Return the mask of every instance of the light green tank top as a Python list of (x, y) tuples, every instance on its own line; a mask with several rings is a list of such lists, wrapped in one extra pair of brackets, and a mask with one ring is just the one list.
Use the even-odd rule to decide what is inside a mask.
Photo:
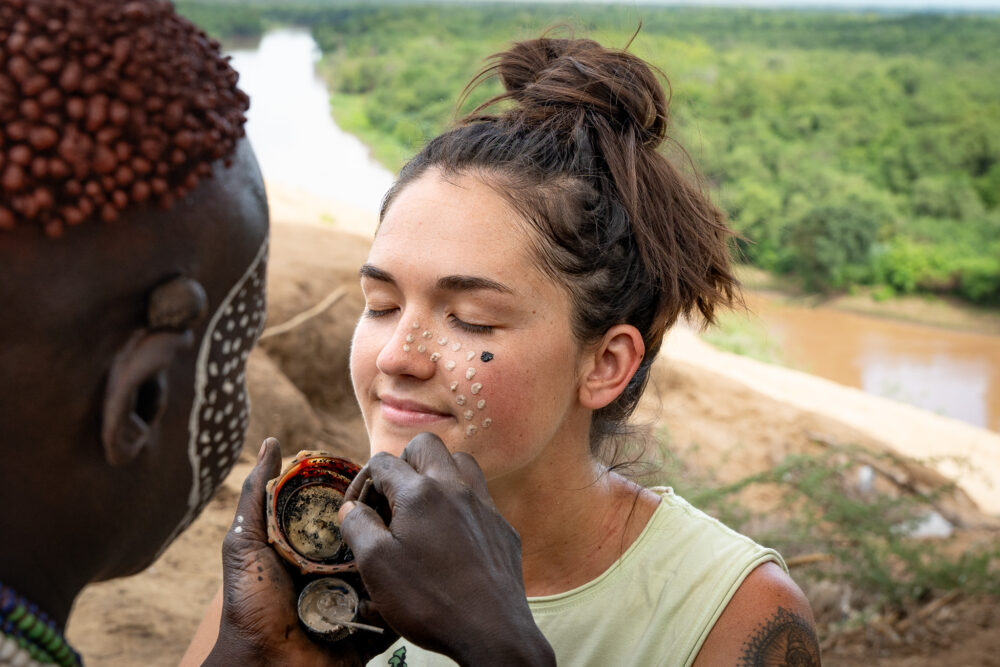
[[(651, 489), (663, 499), (638, 538), (614, 565), (592, 581), (564, 593), (528, 599), (534, 619), (556, 652), (557, 663), (566, 667), (589, 666), (686, 666), (692, 664), (708, 634), (743, 580), (759, 565), (773, 560), (787, 570), (779, 554), (732, 530), (690, 505), (666, 487)], [(385, 652), (367, 664), (371, 667), (415, 667), (455, 665), (452, 661), (401, 639)]]

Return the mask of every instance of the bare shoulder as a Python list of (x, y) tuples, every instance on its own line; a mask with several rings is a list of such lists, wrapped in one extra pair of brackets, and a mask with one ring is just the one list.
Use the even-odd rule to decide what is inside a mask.
[(695, 667), (724, 664), (737, 665), (741, 667), (766, 667), (782, 665), (813, 667), (821, 664), (819, 645), (810, 607), (803, 593), (787, 574), (774, 562), (759, 565), (743, 582), (706, 639), (694, 663)]

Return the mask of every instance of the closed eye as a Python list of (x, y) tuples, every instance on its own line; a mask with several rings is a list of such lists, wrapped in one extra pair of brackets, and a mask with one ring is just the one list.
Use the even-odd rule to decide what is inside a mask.
[(396, 311), (398, 309), (394, 308), (378, 309), (366, 308), (364, 312), (364, 317), (368, 318), (373, 319), (386, 316)]
[(452, 326), (469, 333), (486, 335), (493, 333), (495, 327), (488, 325), (475, 324), (466, 322), (454, 315), (449, 315), (449, 321)]

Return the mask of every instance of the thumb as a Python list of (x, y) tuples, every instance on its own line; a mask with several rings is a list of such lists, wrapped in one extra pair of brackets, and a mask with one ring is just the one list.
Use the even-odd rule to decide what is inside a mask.
[(339, 512), (341, 534), (354, 554), (360, 565), (372, 553), (388, 540), (393, 540), (392, 535), (379, 514), (373, 509), (365, 504), (349, 501), (344, 503)]
[(264, 441), (259, 452), (257, 463), (244, 482), (233, 525), (230, 534), (234, 536), (236, 542), (267, 542), (265, 513), (265, 488), (268, 481), (279, 475), (281, 462), (280, 443), (274, 438), (269, 438)]

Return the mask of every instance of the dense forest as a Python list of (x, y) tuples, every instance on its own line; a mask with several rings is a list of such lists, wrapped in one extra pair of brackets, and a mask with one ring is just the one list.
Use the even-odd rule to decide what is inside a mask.
[[(395, 170), (426, 139), (444, 128), (455, 116), (455, 104), (466, 82), (484, 65), (484, 59), (514, 39), (535, 36), (555, 25), (557, 33), (589, 37), (611, 46), (625, 46), (642, 22), (630, 49), (663, 69), (671, 84), (673, 129), (666, 153), (682, 164), (692, 163), (743, 237), (737, 244), (744, 260), (775, 273), (797, 276), (810, 290), (827, 291), (870, 285), (880, 296), (917, 292), (954, 294), (974, 302), (1000, 305), (1000, 51), (1000, 16), (883, 13), (840, 13), (583, 5), (327, 4), (270, 6), (265, 2), (238, 5), (179, 3), (180, 10), (218, 36), (255, 35), (272, 22), (308, 24), (325, 55), (320, 66), (335, 92), (331, 104), (339, 125), (368, 141), (378, 158)], [(493, 82), (471, 95), (470, 105), (497, 91)]]

